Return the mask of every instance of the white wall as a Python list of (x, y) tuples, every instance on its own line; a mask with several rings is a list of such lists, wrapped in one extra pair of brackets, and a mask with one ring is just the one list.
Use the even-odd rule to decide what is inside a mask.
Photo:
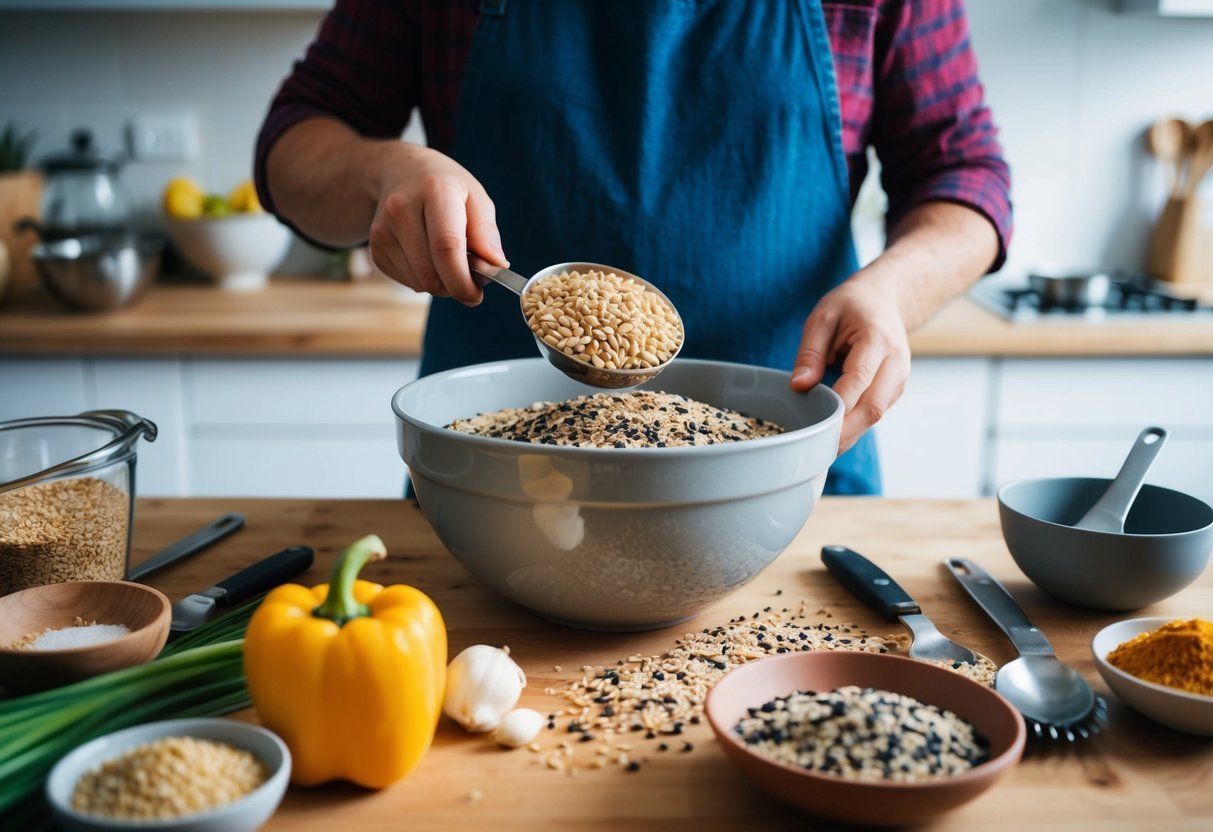
[[(1141, 133), (1151, 120), (1173, 112), (1194, 119), (1213, 118), (1213, 19), (1160, 19), (1117, 13), (1112, 0), (969, 0), (970, 22), (983, 76), (1014, 171), (1016, 233), (1007, 274), (1020, 274), (1028, 265), (1048, 260), (1111, 266), (1137, 266), (1152, 217), (1161, 199), (1163, 175), (1144, 152)], [(215, 190), (225, 190), (249, 174), (254, 136), (272, 93), (312, 36), (322, 15), (314, 11), (287, 12), (133, 13), (0, 12), (0, 124), (12, 119), (39, 131), (38, 155), (65, 147), (71, 127), (92, 126), (103, 148), (123, 147), (123, 128), (133, 114), (192, 114), (200, 127), (201, 156), (190, 163), (133, 164), (126, 173), (145, 211), (154, 213), (158, 192), (168, 177), (185, 171)], [(869, 254), (880, 242), (868, 227), (861, 228), (862, 245)], [(858, 222), (868, 225), (874, 199)]]

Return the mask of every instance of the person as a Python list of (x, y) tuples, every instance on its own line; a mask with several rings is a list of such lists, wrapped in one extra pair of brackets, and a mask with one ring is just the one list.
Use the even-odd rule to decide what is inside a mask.
[[(829, 382), (846, 404), (839, 453), (827, 479), (828, 493), (879, 493), (879, 469), (870, 429), (900, 397), (911, 369), (907, 334), (1004, 258), (1010, 231), (1009, 175), (979, 81), (962, 0), (821, 0), (662, 2), (655, 0), (450, 0), (337, 0), (310, 47), (278, 90), (258, 137), (255, 176), (262, 202), (303, 236), (330, 247), (369, 243), (373, 263), (399, 282), (434, 296), (424, 338), (421, 373), (537, 352), (511, 292), (473, 280), (465, 257), (469, 251), (526, 275), (559, 261), (602, 262), (644, 277), (670, 297), (686, 323), (684, 355), (790, 369), (793, 390)], [(867, 146), (878, 154), (889, 203), (886, 250), (859, 269), (848, 217), (867, 168)], [(398, 140), (414, 108), (420, 108), (428, 147)]]

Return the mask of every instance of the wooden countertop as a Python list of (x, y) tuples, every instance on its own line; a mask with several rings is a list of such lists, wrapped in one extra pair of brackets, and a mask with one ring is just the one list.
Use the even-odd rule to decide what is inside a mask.
[[(818, 554), (824, 543), (844, 543), (872, 557), (904, 585), (945, 633), (1002, 663), (1014, 657), (1011, 646), (944, 572), (942, 558), (959, 555), (973, 558), (1002, 580), (1052, 642), (1061, 658), (1076, 667), (1110, 703), (1110, 725), (1100, 737), (1081, 745), (1036, 749), (1003, 781), (973, 802), (938, 820), (930, 829), (1207, 830), (1213, 825), (1213, 740), (1186, 736), (1155, 725), (1119, 704), (1097, 676), (1087, 644), (1101, 626), (1124, 616), (1083, 611), (1051, 601), (1022, 578), (1002, 543), (992, 501), (899, 501), (868, 498), (826, 498), (792, 545), (765, 573), (689, 623), (669, 630), (634, 634), (589, 633), (551, 625), (486, 590), (445, 552), (413, 502), (203, 499), (138, 501), (133, 563), (227, 510), (241, 510), (248, 517), (246, 528), (206, 552), (153, 576), (149, 581), (174, 598), (202, 589), (259, 558), (293, 543), (315, 547), (318, 561), (302, 582), (323, 582), (338, 549), (364, 533), (378, 532), (389, 545), (389, 560), (367, 568), (366, 577), (383, 583), (410, 582), (434, 597), (448, 623), (451, 655), (472, 643), (508, 644), (530, 679), (521, 704), (547, 713), (562, 701), (544, 694), (544, 687), (580, 677), (582, 665), (606, 665), (634, 653), (659, 655), (683, 633), (774, 605), (793, 606), (801, 598), (873, 633), (888, 634), (896, 629), (851, 598), (822, 568)], [(444, 718), (432, 749), (408, 778), (390, 789), (373, 793), (338, 785), (291, 791), (267, 829), (301, 830), (417, 829), (421, 830), (668, 829), (722, 830), (815, 828), (753, 788), (727, 762), (705, 723), (690, 728), (693, 753), (632, 752), (648, 761), (635, 774), (613, 767), (570, 775), (548, 769), (529, 750), (498, 751), (487, 738), (468, 735)], [(1194, 587), (1140, 614), (1213, 617), (1213, 572), (1207, 572)]]
[[(210, 286), (157, 284), (131, 308), (103, 314), (72, 314), (40, 290), (26, 290), (0, 309), (0, 354), (43, 355), (127, 355), (156, 357), (173, 355), (323, 356), (419, 355), (426, 308), (414, 295), (383, 280), (353, 283), (315, 279), (275, 279), (266, 290), (249, 293), (226, 292)], [(1130, 322), (1011, 324), (963, 297), (943, 309), (933, 320), (910, 337), (914, 356), (1213, 356), (1213, 319)]]

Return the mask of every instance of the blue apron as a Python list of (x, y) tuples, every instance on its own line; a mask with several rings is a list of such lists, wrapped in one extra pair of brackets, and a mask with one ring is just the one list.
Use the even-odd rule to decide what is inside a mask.
[[(527, 276), (550, 264), (574, 260), (607, 263), (643, 276), (667, 293), (685, 320), (686, 342), (681, 355), (791, 369), (806, 317), (818, 300), (857, 269), (849, 222), (848, 185), (830, 46), (819, 1), (757, 3), (744, 0), (574, 2), (566, 0), (484, 0), (464, 76), (452, 156), (479, 180), (495, 203), (499, 229), (513, 269)], [(422, 375), (491, 359), (537, 355), (530, 332), (520, 321), (517, 297), (500, 287), (488, 286), (483, 304), (471, 310), (449, 299), (434, 299), (425, 332)], [(832, 465), (826, 493), (878, 493), (881, 485), (871, 433)]]

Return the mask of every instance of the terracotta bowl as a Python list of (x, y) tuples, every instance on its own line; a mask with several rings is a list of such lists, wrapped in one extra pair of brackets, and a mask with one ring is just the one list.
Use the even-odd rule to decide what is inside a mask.
[[(79, 581), (38, 586), (0, 597), (0, 687), (14, 694), (29, 693), (71, 683), (103, 673), (148, 662), (158, 654), (167, 640), (171, 617), (171, 606), (167, 597), (157, 590), (141, 584), (121, 581)], [(28, 634), (71, 626), (77, 617), (100, 624), (122, 624), (132, 631), (114, 640), (93, 646), (54, 650), (13, 649), (11, 645)]]
[[(728, 758), (758, 787), (780, 800), (816, 816), (845, 823), (881, 826), (917, 824), (973, 799), (1012, 769), (1023, 753), (1026, 733), (1022, 717), (1005, 699), (991, 689), (942, 668), (906, 658), (882, 654), (836, 651), (796, 653), (761, 659), (731, 671), (712, 689), (706, 703), (706, 715)], [(990, 743), (990, 760), (960, 775), (921, 783), (860, 782), (779, 762), (751, 751), (732, 730), (748, 709), (796, 691), (826, 691), (849, 685), (875, 688), (910, 696), (926, 703), (950, 710), (971, 723)]]

